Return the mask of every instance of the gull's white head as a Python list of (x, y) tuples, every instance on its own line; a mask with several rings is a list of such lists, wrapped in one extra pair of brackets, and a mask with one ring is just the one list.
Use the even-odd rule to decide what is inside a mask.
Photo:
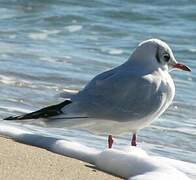
[(186, 71), (192, 71), (188, 67), (184, 65), (177, 62), (170, 47), (164, 42), (158, 39), (150, 39), (140, 43), (133, 53), (129, 59), (130, 62), (134, 62), (137, 65), (141, 65), (153, 70), (159, 68), (160, 68), (163, 70), (167, 70), (180, 69)]

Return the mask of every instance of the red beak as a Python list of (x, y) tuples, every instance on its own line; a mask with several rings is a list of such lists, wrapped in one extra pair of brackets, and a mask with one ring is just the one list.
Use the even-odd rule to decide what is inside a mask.
[(173, 68), (179, 69), (185, 71), (191, 71), (191, 69), (187, 66), (183, 64), (177, 63), (174, 65), (173, 64)]

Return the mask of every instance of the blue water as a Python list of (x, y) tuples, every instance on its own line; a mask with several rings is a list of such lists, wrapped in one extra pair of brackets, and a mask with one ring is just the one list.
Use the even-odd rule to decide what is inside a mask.
[[(139, 145), (150, 153), (196, 163), (196, 98), (195, 94), (196, 84), (196, 38), (195, 34), (196, 30), (196, 1), (181, 0), (179, 1), (146, 1), (112, 0), (108, 1), (104, 0), (95, 1), (59, 0), (54, 1), (50, 0), (35, 0), (31, 1), (21, 0), (0, 0), (0, 7), (0, 118), (33, 110), (62, 101), (58, 95), (66, 89), (80, 90), (91, 79), (97, 74), (103, 71), (118, 65), (124, 62), (139, 42), (149, 38), (159, 38), (167, 42), (172, 48), (175, 54), (177, 60), (190, 66), (192, 70), (192, 73), (180, 72), (171, 72), (176, 85), (176, 94), (174, 102), (164, 114), (149, 127), (140, 131), (138, 135)], [(21, 125), (39, 133), (49, 136), (56, 136), (83, 142), (83, 143), (96, 148), (104, 148), (106, 145), (107, 133), (96, 134), (92, 129), (96, 129), (96, 124), (92, 124), (90, 132), (83, 130), (79, 121), (73, 126), (44, 126), (41, 121), (39, 125), (21, 124)], [(126, 131), (116, 137), (116, 148), (123, 148), (129, 144), (130, 134)]]

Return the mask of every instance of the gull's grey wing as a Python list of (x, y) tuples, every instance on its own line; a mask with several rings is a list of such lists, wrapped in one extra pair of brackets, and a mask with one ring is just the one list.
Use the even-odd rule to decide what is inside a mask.
[(142, 118), (161, 109), (166, 101), (166, 94), (163, 90), (163, 85), (161, 79), (157, 76), (153, 76), (152, 74), (140, 75), (138, 73), (132, 72), (128, 70), (124, 71), (117, 70), (117, 71), (112, 70), (108, 72), (100, 74), (96, 77), (81, 91), (78, 94), (75, 98), (83, 112), (85, 112), (93, 117), (97, 117), (109, 119), (117, 119), (126, 120), (130, 117), (134, 118)]
[(72, 97), (78, 93), (78, 90), (70, 90), (66, 89), (61, 93), (60, 92), (59, 97), (67, 99), (71, 99)]

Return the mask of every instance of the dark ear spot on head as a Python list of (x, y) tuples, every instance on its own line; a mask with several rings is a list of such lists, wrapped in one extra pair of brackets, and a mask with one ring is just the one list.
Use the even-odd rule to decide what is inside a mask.
[(158, 63), (162, 63), (161, 62), (159, 55), (159, 47), (158, 45), (155, 56), (157, 60)]

